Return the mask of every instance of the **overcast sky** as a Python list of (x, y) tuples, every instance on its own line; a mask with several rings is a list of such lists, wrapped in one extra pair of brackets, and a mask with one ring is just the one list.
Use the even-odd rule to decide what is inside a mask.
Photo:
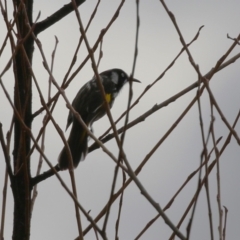
[[(227, 38), (227, 33), (233, 38), (238, 37), (240, 17), (239, 13), (240, 3), (236, 1), (225, 1), (183, 0), (165, 2), (174, 15), (186, 42), (190, 42), (197, 33), (199, 28), (204, 25), (199, 37), (189, 48), (194, 60), (203, 75), (213, 68), (222, 55), (226, 53), (233, 41)], [(199, 166), (201, 153), (203, 148), (201, 137), (198, 106), (195, 104), (176, 128), (153, 155), (139, 175), (139, 179), (154, 200), (164, 207), (189, 175)], [(133, 101), (143, 92), (147, 85), (153, 82), (165, 69), (181, 50), (182, 46), (175, 28), (159, 0), (140, 1), (140, 28), (137, 63), (135, 75), (142, 83), (133, 85)], [(59, 240), (74, 239), (78, 234), (73, 202), (56, 178), (52, 177), (38, 185), (38, 194), (32, 218), (31, 239), (38, 240)], [(196, 94), (196, 89), (155, 113), (127, 132), (124, 150), (134, 170), (153, 147), (168, 130), (188, 105)], [(88, 155), (75, 171), (79, 201), (87, 211), (91, 210), (90, 215), (94, 218), (106, 204), (110, 192), (115, 164), (103, 151), (98, 149)], [(127, 0), (124, 4), (119, 16), (105, 36), (103, 42), (103, 56), (99, 68), (99, 72), (116, 67), (122, 69), (130, 74), (132, 69), (136, 29), (136, 2)], [(226, 239), (237, 239), (240, 234), (239, 222), (240, 218), (240, 195), (239, 186), (240, 177), (239, 146), (233, 137), (220, 159), (221, 185), (221, 203), (228, 208), (227, 230)], [(80, 36), (78, 23), (73, 12), (62, 20), (38, 36), (49, 63), (50, 63), (56, 35), (59, 41), (56, 54), (53, 73), (56, 80), (61, 83), (68, 69)], [(129, 115), (131, 121), (154, 106), (166, 100), (186, 87), (197, 81), (197, 76), (185, 52), (165, 75), (141, 100)], [(135, 184), (131, 183), (124, 193), (123, 207), (119, 232), (119, 239), (129, 240), (134, 239), (149, 221), (158, 214), (144, 197)], [(211, 81), (210, 86), (219, 106), (231, 126), (239, 110), (240, 95), (239, 68), (239, 60), (215, 75)], [(108, 24), (120, 1), (102, 0), (96, 15), (86, 35), (92, 47), (102, 30)], [(206, 192), (204, 187), (200, 194), (194, 219), (191, 239), (197, 240), (210, 239)], [(166, 213), (174, 224), (178, 223), (195, 192), (197, 184), (196, 176), (180, 194)], [(50, 123), (46, 133), (45, 151), (54, 166), (63, 145), (56, 131)], [(47, 0), (38, 1), (34, 0), (34, 19), (41, 10), (40, 22), (68, 2), (63, 0)], [(219, 239), (218, 230), (219, 219), (217, 202), (216, 167), (209, 177), (210, 196), (213, 218), (215, 239)], [(71, 102), (80, 87), (93, 76), (90, 60), (79, 73), (66, 91), (67, 96)], [(160, 217), (146, 232), (141, 239), (169, 239), (171, 230)], [(39, 50), (35, 46), (33, 68), (45, 97), (47, 97), (48, 76), (42, 64)], [(1, 106), (0, 120), (6, 135), (12, 116), (12, 111), (0, 88)], [(209, 98), (205, 91), (201, 99), (201, 105), (205, 136), (207, 135), (211, 118)], [(113, 116), (116, 120), (126, 108), (128, 93), (127, 85), (119, 95), (112, 109)], [(68, 111), (64, 101), (61, 97), (53, 114), (60, 127), (65, 130)], [(214, 109), (216, 139), (223, 136), (218, 148), (220, 149), (230, 132)], [(13, 205), (10, 187), (8, 193), (5, 239), (11, 239)], [(88, 0), (78, 8), (85, 27), (97, 2)], [(107, 232), (108, 239), (115, 239), (115, 226), (119, 200), (112, 206)], [(99, 136), (110, 126), (108, 118), (104, 117), (93, 125), (94, 135)], [(13, 94), (13, 78), (10, 70), (3, 78), (9, 92)], [(82, 44), (74, 70), (78, 67), (87, 55), (86, 46)], [(9, 45), (0, 58), (0, 71), (2, 71), (10, 56)], [(0, 186), (3, 186), (5, 166), (2, 151), (0, 151)], [(40, 114), (33, 124), (33, 131), (36, 136), (41, 127), (44, 114)], [(0, 23), (0, 42), (1, 46), (6, 35), (6, 28), (2, 17)], [(113, 139), (105, 145), (116, 157), (119, 152)], [(33, 112), (37, 111), (41, 105), (36, 89), (34, 89)], [(32, 173), (35, 174), (39, 155), (36, 151), (32, 157)], [(180, 229), (185, 236), (190, 215), (188, 215)], [(65, 171), (60, 173), (71, 189), (69, 173)], [(84, 238), (88, 240), (95, 239), (95, 235), (93, 230)], [(82, 216), (83, 230), (88, 226), (87, 220)], [(228, 59), (239, 52), (238, 45)], [(209, 140), (208, 151), (212, 150), (212, 140)], [(11, 2), (9, 2), (9, 16), (12, 16)], [(121, 186), (121, 173), (116, 190)], [(43, 163), (43, 170), (48, 170), (47, 164)], [(239, 123), (235, 132), (240, 133)], [(213, 152), (211, 161), (216, 158)], [(57, 90), (53, 86), (53, 94)], [(122, 127), (122, 122), (116, 126)], [(98, 50), (94, 56), (98, 57)], [(100, 228), (103, 222), (99, 222)]]

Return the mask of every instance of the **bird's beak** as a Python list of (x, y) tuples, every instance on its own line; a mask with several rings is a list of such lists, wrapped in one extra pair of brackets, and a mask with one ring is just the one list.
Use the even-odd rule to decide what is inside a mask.
[(133, 78), (129, 78), (129, 81), (141, 83), (142, 82), (138, 80)]

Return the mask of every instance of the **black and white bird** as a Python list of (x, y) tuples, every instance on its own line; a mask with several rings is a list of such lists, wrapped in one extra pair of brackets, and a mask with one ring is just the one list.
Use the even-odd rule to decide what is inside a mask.
[[(79, 113), (82, 119), (89, 128), (91, 128), (92, 124), (96, 121), (103, 117), (106, 113), (104, 102), (101, 92), (97, 83), (96, 77), (93, 77), (93, 79), (87, 82), (79, 91), (74, 99), (72, 103), (73, 108)], [(66, 130), (72, 123), (72, 128), (68, 139), (68, 143), (71, 153), (74, 167), (76, 168), (81, 160), (82, 160), (86, 157), (88, 149), (88, 136), (87, 132), (84, 128), (78, 121), (71, 111), (70, 111), (68, 116)], [(129, 76), (121, 69), (112, 69), (103, 72), (99, 75), (103, 86), (105, 91), (105, 98), (110, 108), (112, 107), (115, 99), (122, 88), (129, 80)], [(70, 168), (70, 160), (68, 156), (66, 147), (64, 146), (59, 156), (58, 160), (60, 169), (62, 170)], [(137, 82), (141, 82), (133, 78), (132, 81)]]

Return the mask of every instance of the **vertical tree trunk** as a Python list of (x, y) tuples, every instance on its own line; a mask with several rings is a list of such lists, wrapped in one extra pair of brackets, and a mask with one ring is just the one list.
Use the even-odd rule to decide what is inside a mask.
[[(30, 233), (30, 221), (31, 217), (30, 210), (31, 202), (30, 181), (31, 177), (30, 172), (30, 158), (27, 159), (31, 144), (30, 137), (17, 116), (15, 114), (14, 125), (14, 149), (13, 153), (14, 165), (14, 173), (15, 175), (12, 182), (12, 188), (14, 199), (14, 207), (13, 240), (25, 240), (29, 239)], [(18, 48), (18, 52), (13, 60), (13, 64), (15, 77), (14, 100), (15, 107), (25, 125), (31, 130), (31, 119), (32, 111), (31, 107), (32, 99), (32, 77), (28, 62), (25, 56), (24, 51), (26, 52), (29, 62), (32, 63), (33, 45), (33, 40), (29, 34), (29, 37), (24, 41), (23, 46)], [(21, 42), (26, 36), (29, 31), (29, 28), (26, 23), (29, 22), (32, 26), (32, 8), (33, 0), (13, 0), (15, 10), (14, 15), (16, 18), (18, 43)], [(26, 8), (26, 15), (24, 8)], [(24, 6), (21, 2), (24, 2)]]

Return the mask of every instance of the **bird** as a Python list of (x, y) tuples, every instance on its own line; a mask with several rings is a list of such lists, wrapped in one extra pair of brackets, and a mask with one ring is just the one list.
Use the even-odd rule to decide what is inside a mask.
[[(102, 94), (98, 84), (96, 76), (93, 77), (93, 78), (80, 88), (72, 103), (72, 107), (78, 112), (82, 119), (88, 127), (88, 128), (92, 129), (93, 123), (103, 117), (106, 113), (106, 111)], [(69, 137), (67, 141), (71, 152), (73, 163), (74, 168), (77, 167), (81, 160), (84, 160), (88, 152), (88, 136), (87, 132), (84, 128), (79, 122), (71, 111), (69, 112), (67, 120), (66, 131), (72, 123), (72, 126)], [(122, 70), (117, 68), (107, 70), (99, 74), (99, 76), (105, 92), (105, 97), (110, 109), (113, 105), (115, 100), (123, 86), (130, 80), (129, 76)], [(61, 171), (62, 170), (70, 169), (70, 161), (66, 146), (64, 146), (58, 158), (58, 165)], [(134, 82), (140, 82), (139, 80), (132, 78), (131, 79)]]

